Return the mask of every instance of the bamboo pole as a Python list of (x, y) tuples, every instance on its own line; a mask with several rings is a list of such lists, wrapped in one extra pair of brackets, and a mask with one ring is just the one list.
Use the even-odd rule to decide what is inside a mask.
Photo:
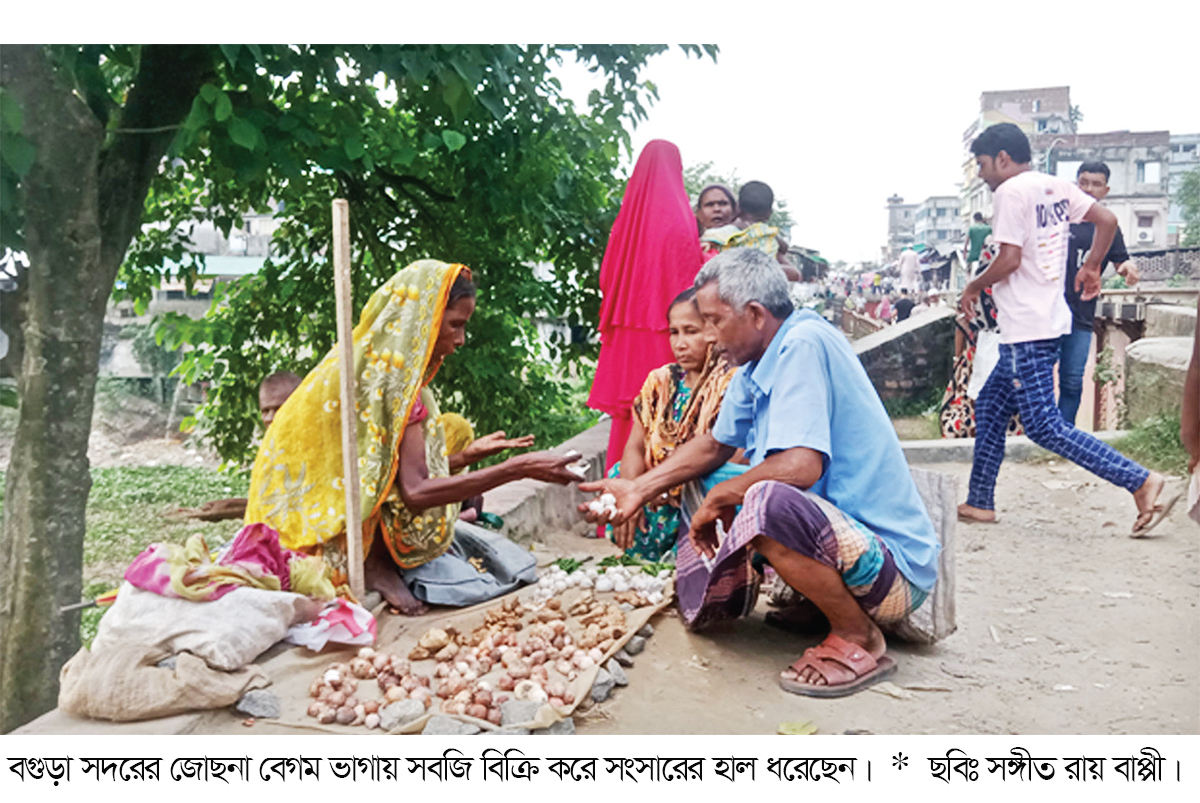
[(360, 602), (365, 594), (362, 546), (362, 529), (356, 429), (357, 423), (356, 399), (352, 333), (353, 325), (348, 200), (336, 199), (332, 203), (335, 286), (336, 295), (342, 434), (343, 475), (345, 497), (348, 570), (350, 589)]

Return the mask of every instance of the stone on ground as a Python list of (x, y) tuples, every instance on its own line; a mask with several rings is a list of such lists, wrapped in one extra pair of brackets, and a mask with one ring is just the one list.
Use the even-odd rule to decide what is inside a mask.
[(632, 667), (634, 663), (633, 659), (625, 649), (620, 649), (615, 652), (612, 658), (621, 666), (627, 668)]
[(646, 642), (645, 637), (635, 635), (627, 642), (624, 648), (625, 652), (634, 657), (644, 650)]
[(627, 686), (629, 681), (627, 676), (623, 669), (614, 656), (604, 666), (604, 670), (608, 672), (612, 677), (617, 686)]
[(409, 699), (395, 702), (385, 707), (380, 710), (380, 728), (386, 732), (414, 721), (424, 715), (426, 709), (422, 701)]
[(605, 669), (602, 666), (598, 671), (596, 678), (591, 689), (591, 696), (594, 701), (599, 703), (607, 699), (616, 684), (615, 678)]
[(422, 735), (434, 735), (438, 736), (445, 735), (472, 735), (480, 733), (481, 729), (479, 726), (456, 719), (452, 717), (441, 715), (432, 716), (422, 731)]
[(505, 726), (528, 722), (534, 718), (540, 708), (541, 703), (534, 701), (508, 700), (500, 705), (502, 726)]
[(537, 730), (532, 733), (535, 735), (547, 735), (551, 736), (562, 735), (575, 735), (575, 721), (570, 716), (558, 721), (546, 728)]
[(480, 735), (502, 736), (513, 735), (530, 735), (531, 731), (527, 728), (512, 726), (507, 726), (489, 730), (482, 731)]
[(257, 718), (278, 718), (280, 714), (280, 700), (274, 693), (266, 690), (257, 689), (246, 692), (238, 701), (235, 706), (236, 710), (249, 716)]

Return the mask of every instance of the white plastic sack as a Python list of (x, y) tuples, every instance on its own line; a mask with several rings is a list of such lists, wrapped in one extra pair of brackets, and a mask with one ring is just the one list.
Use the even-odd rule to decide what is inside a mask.
[(288, 630), (285, 640), (290, 643), (306, 647), (314, 651), (320, 651), (330, 641), (345, 645), (368, 646), (374, 644), (376, 637), (376, 623), (372, 614), (360, 605), (338, 598), (328, 603), (318, 616), (310, 622), (295, 625)]
[(998, 363), (999, 357), (1000, 334), (996, 331), (980, 330), (977, 335), (977, 341), (971, 376), (968, 385), (967, 394), (972, 400), (976, 400), (986, 381)]
[(92, 648), (93, 653), (118, 645), (141, 644), (158, 646), (172, 653), (189, 652), (203, 659), (211, 667), (231, 672), (250, 663), (260, 654), (282, 639), (293, 624), (311, 620), (321, 611), (322, 603), (300, 594), (241, 587), (214, 601), (198, 602), (161, 596), (124, 582), (114, 604), (101, 620)]

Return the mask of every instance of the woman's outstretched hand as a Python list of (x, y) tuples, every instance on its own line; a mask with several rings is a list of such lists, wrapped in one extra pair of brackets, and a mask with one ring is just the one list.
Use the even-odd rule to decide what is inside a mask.
[(579, 475), (571, 471), (566, 467), (579, 461), (578, 454), (564, 455), (547, 451), (541, 451), (519, 455), (509, 459), (517, 464), (523, 476), (547, 482), (563, 485), (579, 481)]
[(505, 431), (497, 431), (476, 439), (463, 450), (469, 463), (473, 463), (509, 449), (520, 449), (527, 448), (533, 445), (535, 440), (533, 434), (511, 439), (507, 438)]

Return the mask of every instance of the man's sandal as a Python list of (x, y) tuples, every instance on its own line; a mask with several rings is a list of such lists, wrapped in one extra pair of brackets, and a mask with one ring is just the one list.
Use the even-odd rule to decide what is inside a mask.
[[(1147, 512), (1153, 514), (1143, 527), (1135, 526), (1130, 534), (1130, 538), (1141, 538), (1147, 535), (1165, 519), (1182, 496), (1182, 491), (1177, 491), (1170, 494), (1164, 503), (1156, 504), (1152, 510)], [(1140, 513), (1138, 517), (1140, 519), (1143, 514)], [(1161, 493), (1166, 494), (1165, 490)]]
[(820, 645), (808, 649), (788, 668), (799, 675), (806, 668), (812, 668), (826, 681), (826, 685), (816, 685), (802, 681), (799, 677), (793, 680), (779, 677), (779, 684), (784, 690), (798, 695), (821, 698), (830, 698), (848, 696), (888, 677), (895, 672), (897, 667), (894, 661), (886, 655), (876, 659), (865, 649), (831, 633)]

